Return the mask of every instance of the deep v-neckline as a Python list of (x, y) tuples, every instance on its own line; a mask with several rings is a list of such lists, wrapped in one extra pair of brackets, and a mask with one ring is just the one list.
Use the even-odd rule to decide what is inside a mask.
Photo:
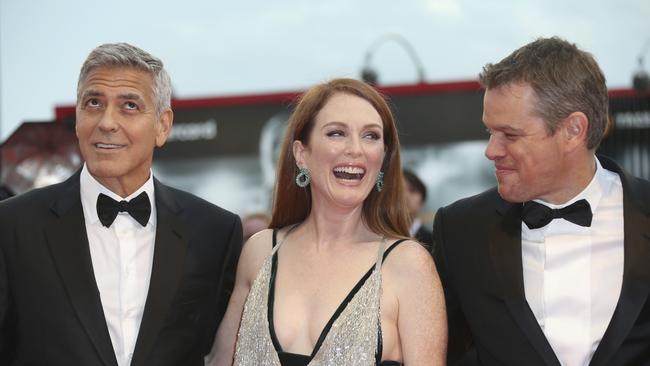
[[(309, 357), (309, 362), (313, 359), (318, 352), (330, 331), (333, 324), (343, 312), (359, 290), (361, 289), (376, 268), (375, 263), (354, 286), (336, 309), (322, 330), (316, 343), (310, 355), (294, 354), (300, 356)], [(273, 315), (275, 295), (275, 286), (277, 270), (277, 250), (272, 257), (271, 272), (268, 299), (268, 318), (270, 335), (275, 351), (279, 354), (284, 352), (275, 332), (274, 319)], [(273, 239), (275, 244), (275, 234)]]

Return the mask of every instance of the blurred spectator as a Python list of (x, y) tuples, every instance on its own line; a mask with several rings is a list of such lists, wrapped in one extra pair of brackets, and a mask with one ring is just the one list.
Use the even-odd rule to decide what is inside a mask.
[(243, 241), (245, 242), (254, 234), (264, 229), (268, 228), (270, 221), (270, 215), (264, 212), (257, 212), (245, 216), (242, 220), (243, 230)]
[(416, 174), (407, 169), (403, 169), (403, 174), (405, 181), (407, 206), (409, 211), (409, 215), (411, 222), (410, 231), (410, 235), (422, 243), (431, 246), (433, 241), (432, 238), (432, 232), (423, 226), (420, 214), (426, 200), (426, 187)]

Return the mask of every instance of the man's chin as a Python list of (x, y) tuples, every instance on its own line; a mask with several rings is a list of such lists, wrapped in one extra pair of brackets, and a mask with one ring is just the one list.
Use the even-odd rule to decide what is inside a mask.
[(86, 163), (89, 173), (93, 176), (97, 178), (116, 178), (121, 176), (125, 174), (125, 169), (114, 164), (110, 163), (102, 162), (97, 163)]
[(513, 203), (520, 203), (526, 201), (526, 199), (522, 197), (523, 196), (512, 191), (511, 187), (508, 187), (501, 184), (499, 184), (497, 188), (498, 188), (498, 192), (502, 199), (508, 202)]

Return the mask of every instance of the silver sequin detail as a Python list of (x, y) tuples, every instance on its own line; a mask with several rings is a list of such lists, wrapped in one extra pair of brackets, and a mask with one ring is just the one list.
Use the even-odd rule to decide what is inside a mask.
[[(376, 365), (377, 339), (379, 326), (381, 286), (381, 260), (386, 243), (382, 239), (378, 254), (377, 261), (373, 272), (351, 300), (335, 321), (315, 356), (308, 365), (313, 366), (367, 366)], [(251, 288), (245, 304), (237, 341), (234, 366), (281, 366), (278, 356), (274, 348), (270, 335), (268, 319), (268, 298), (273, 254), (280, 247), (281, 242), (265, 260), (261, 269)]]

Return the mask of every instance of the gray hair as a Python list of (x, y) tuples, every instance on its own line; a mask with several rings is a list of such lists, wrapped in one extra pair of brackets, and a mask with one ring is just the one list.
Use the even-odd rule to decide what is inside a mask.
[(97, 68), (104, 67), (129, 67), (149, 73), (152, 77), (153, 81), (152, 89), (155, 102), (157, 116), (167, 109), (171, 108), (171, 98), (172, 90), (170, 77), (164, 68), (162, 61), (158, 58), (139, 48), (127, 43), (110, 43), (101, 45), (92, 50), (86, 59), (81, 69), (78, 81), (77, 92), (77, 103), (81, 98), (82, 86), (85, 82), (90, 72)]

